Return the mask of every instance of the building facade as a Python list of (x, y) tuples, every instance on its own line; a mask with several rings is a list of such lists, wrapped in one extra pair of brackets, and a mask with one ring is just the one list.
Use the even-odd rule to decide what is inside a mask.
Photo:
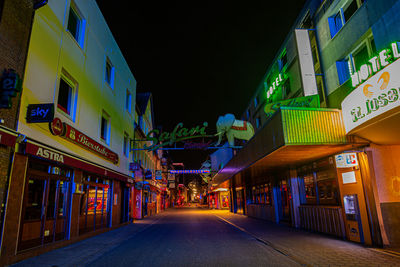
[(155, 128), (154, 125), (153, 98), (151, 93), (147, 92), (145, 93), (137, 93), (137, 105), (135, 117), (135, 135), (133, 148), (135, 148), (134, 159), (138, 169), (135, 173), (135, 180), (136, 184), (135, 189), (135, 199), (140, 200), (141, 204), (137, 203), (135, 219), (141, 219), (145, 217), (153, 215), (161, 211), (162, 199), (164, 197), (165, 185), (163, 182), (167, 178), (162, 173), (162, 167), (161, 163), (162, 157), (162, 151), (160, 150), (152, 151), (145, 148), (149, 147), (153, 144), (146, 140), (147, 135)]
[(136, 81), (108, 27), (95, 1), (48, 1), (47, 5), (36, 11), (31, 32), (20, 104), (19, 113), (16, 119), (16, 129), (19, 136), (11, 166), (2, 242), (2, 262), (9, 263), (36, 253), (40, 253), (129, 222), (132, 216), (130, 207), (133, 203), (132, 194), (134, 182), (132, 172), (128, 169), (134, 155), (130, 150), (130, 140), (134, 135), (134, 126), (136, 87)]
[(212, 186), (229, 188), (232, 198), (232, 211), (260, 218), (337, 236), (369, 245), (398, 247), (400, 241), (396, 230), (400, 222), (396, 212), (398, 203), (398, 175), (396, 162), (399, 139), (395, 133), (398, 108), (396, 103), (398, 93), (396, 87), (398, 48), (398, 21), (396, 15), (400, 1), (348, 0), (335, 0), (317, 1), (309, 0), (304, 6), (242, 116), (242, 120), (248, 120), (255, 126), (256, 134), (213, 178)]

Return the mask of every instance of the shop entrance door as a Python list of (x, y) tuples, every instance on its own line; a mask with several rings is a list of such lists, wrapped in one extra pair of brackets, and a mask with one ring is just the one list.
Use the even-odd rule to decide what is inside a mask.
[(125, 186), (122, 186), (122, 196), (121, 198), (122, 202), (121, 209), (122, 213), (121, 218), (121, 223), (127, 222), (129, 219), (129, 205), (130, 201), (129, 188)]
[(280, 195), (279, 204), (279, 216), (280, 221), (289, 223), (291, 218), (290, 215), (290, 198), (291, 200), (289, 181), (287, 180), (281, 180), (279, 183), (279, 191)]
[(23, 216), (21, 227), (21, 232), (18, 250), (22, 250), (43, 245), (49, 243), (65, 239), (66, 235), (68, 212), (68, 199), (69, 182), (62, 179), (55, 179), (55, 177), (28, 174), (27, 184), (25, 192)]
[(243, 189), (238, 189), (240, 190), (236, 190), (237, 209), (237, 213), (244, 214), (244, 206), (243, 204), (244, 200), (244, 196)]

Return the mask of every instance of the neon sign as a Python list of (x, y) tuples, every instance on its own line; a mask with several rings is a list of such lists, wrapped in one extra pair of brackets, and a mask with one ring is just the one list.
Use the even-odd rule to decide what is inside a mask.
[[(342, 102), (342, 109), (345, 127), (347, 133), (374, 118), (388, 111), (400, 106), (400, 60), (396, 60), (385, 68), (373, 75), (368, 80), (361, 84), (348, 95)], [(400, 57), (400, 56), (397, 52), (393, 52), (393, 57)], [(384, 61), (388, 62), (387, 57)], [(385, 52), (385, 58), (388, 55)]]
[(207, 135), (206, 130), (208, 123), (204, 122), (202, 126), (196, 126), (190, 129), (183, 127), (183, 123), (178, 123), (174, 129), (171, 133), (167, 132), (160, 132), (157, 128), (150, 131), (146, 138), (146, 141), (151, 141), (153, 145), (149, 146), (145, 145), (144, 149), (150, 150), (152, 151), (164, 146), (168, 145), (172, 145), (175, 143), (182, 141), (197, 138), (212, 137), (215, 135)]
[(269, 88), (267, 92), (267, 98), (270, 98), (279, 86), (281, 86), (281, 84), (285, 79), (284, 75), (280, 73), (274, 80)]
[(391, 49), (385, 49), (381, 51), (378, 55), (372, 58), (365, 64), (361, 66), (359, 70), (352, 74), (351, 73), (352, 84), (354, 88), (382, 69), (388, 65), (396, 59), (400, 58), (400, 54), (397, 43), (391, 43)]

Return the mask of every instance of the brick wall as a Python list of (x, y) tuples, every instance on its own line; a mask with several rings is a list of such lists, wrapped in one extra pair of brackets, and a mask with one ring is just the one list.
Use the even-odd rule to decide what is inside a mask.
[[(25, 67), (29, 39), (34, 12), (32, 6), (32, 0), (4, 0), (2, 4), (0, 18), (0, 76), (4, 69), (10, 68), (15, 70), (22, 79)], [(3, 215), (3, 209), (8, 182), (10, 159), (12, 155), (12, 149), (0, 146), (0, 199), (1, 211), (0, 218), (2, 221)], [(12, 109), (0, 109), (0, 119), (4, 119), (4, 123), (0, 125), (16, 130), (20, 96), (19, 94), (12, 99)]]

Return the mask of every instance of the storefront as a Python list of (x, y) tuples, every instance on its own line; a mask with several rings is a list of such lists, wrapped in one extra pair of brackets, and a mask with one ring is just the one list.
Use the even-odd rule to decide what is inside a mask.
[(130, 185), (133, 181), (127, 176), (89, 162), (54, 148), (39, 143), (33, 140), (28, 139), (25, 144), (21, 145), (21, 153), (15, 153), (11, 176), (4, 229), (3, 246), (3, 255), (13, 256), (16, 251), (21, 252), (31, 248), (40, 247), (59, 241), (73, 239), (93, 231), (109, 227), (116, 226), (122, 222), (123, 214), (121, 199), (122, 195), (120, 188), (125, 185)]
[[(400, 124), (400, 59), (398, 43), (392, 43), (375, 57), (362, 66), (353, 74), (352, 79), (354, 90), (342, 101), (343, 116), (347, 135), (352, 138), (362, 138), (369, 141), (369, 146), (358, 154), (358, 159), (366, 168), (361, 167), (364, 191), (368, 201), (366, 204), (371, 207), (369, 211), (370, 222), (373, 232), (378, 233), (372, 237), (374, 243), (395, 247), (400, 247), (400, 234), (398, 230), (400, 223), (399, 211), (400, 207), (400, 171), (397, 167), (400, 163), (400, 140), (399, 136)], [(371, 63), (380, 62), (377, 68), (371, 68)], [(355, 203), (362, 204), (363, 200), (358, 197)], [(356, 180), (359, 175), (355, 175)]]
[(93, 174), (83, 173), (83, 181), (81, 198), (80, 205), (79, 230), (79, 234), (81, 235), (87, 232), (106, 227), (111, 225), (110, 216), (111, 208), (111, 202), (110, 204), (111, 197), (112, 187), (110, 191), (110, 180), (106, 179), (103, 177)]

